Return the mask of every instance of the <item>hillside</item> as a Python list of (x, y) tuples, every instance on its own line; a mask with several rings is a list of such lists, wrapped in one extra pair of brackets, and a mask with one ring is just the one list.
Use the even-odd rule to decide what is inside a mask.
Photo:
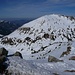
[[(15, 31), (9, 35), (2, 38), (1, 41), (1, 45), (5, 47), (8, 51), (9, 50), (10, 53), (17, 51), (20, 51), (25, 59), (41, 59), (48, 58), (49, 55), (52, 55), (58, 58), (65, 56), (63, 55), (68, 55), (73, 51), (74, 51), (74, 47), (73, 46), (75, 38), (75, 19), (72, 17), (65, 16), (52, 14), (53, 15), (47, 15), (34, 20), (30, 22), (25, 24), (21, 27), (19, 28)], [(68, 52), (68, 54), (61, 54), (64, 52)], [(73, 47), (73, 50), (72, 49)]]

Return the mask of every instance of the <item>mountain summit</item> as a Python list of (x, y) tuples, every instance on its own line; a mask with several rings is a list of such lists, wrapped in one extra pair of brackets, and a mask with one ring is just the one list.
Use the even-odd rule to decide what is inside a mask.
[(71, 51), (70, 50), (68, 54), (63, 54), (63, 52), (66, 52), (69, 47), (69, 50), (72, 44), (71, 42), (75, 40), (75, 19), (73, 17), (58, 15), (53, 14), (51, 15), (46, 15), (32, 21), (23, 25), (23, 26), (19, 28), (15, 31), (9, 35), (2, 38), (1, 41), (1, 45), (3, 46), (10, 51), (11, 54), (11, 52), (20, 51), (22, 53), (24, 58), (27, 59), (42, 59), (46, 58), (50, 55), (53, 55), (57, 57), (58, 58), (63, 56), (66, 55), (70, 54)]

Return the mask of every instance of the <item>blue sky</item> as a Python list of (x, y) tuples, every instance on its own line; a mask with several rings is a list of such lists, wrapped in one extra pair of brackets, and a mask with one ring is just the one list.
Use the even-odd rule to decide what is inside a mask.
[(55, 14), (70, 15), (75, 16), (75, 0), (0, 0), (0, 18), (34, 18), (39, 17), (45, 15), (54, 13)]

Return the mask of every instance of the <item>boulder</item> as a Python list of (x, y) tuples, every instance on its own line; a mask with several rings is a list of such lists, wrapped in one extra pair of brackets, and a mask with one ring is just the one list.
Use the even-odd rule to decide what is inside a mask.
[(22, 58), (23, 58), (21, 53), (17, 51), (17, 52), (12, 55), (17, 56), (18, 56)]
[(49, 56), (48, 58), (48, 62), (63, 62), (63, 60), (60, 60), (56, 58), (53, 56)]
[(5, 48), (1, 47), (3, 48), (0, 48), (0, 56), (4, 55), (7, 56), (8, 52)]
[(1, 65), (4, 61), (5, 63), (6, 58), (6, 57), (7, 56), (3, 55), (1, 56), (0, 57), (0, 63)]
[(73, 56), (68, 59), (70, 60), (75, 60), (75, 56)]
[(65, 70), (65, 72), (75, 72), (75, 70)]
[(4, 55), (0, 57), (0, 75), (7, 75), (5, 74), (4, 74), (8, 66), (9, 65), (5, 62), (7, 58), (6, 59), (6, 55), (5, 57)]

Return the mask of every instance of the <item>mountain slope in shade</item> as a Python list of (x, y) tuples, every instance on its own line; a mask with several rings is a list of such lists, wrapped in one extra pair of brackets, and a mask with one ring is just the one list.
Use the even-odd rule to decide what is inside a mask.
[[(58, 58), (62, 57), (66, 55), (69, 55), (70, 53), (74, 52), (74, 48), (73, 46), (75, 38), (75, 19), (72, 17), (57, 15), (53, 14), (51, 15), (47, 15), (39, 18), (26, 24), (25, 24), (21, 27), (9, 35), (1, 39), (1, 45), (5, 47), (8, 51), (9, 50), (10, 53), (17, 51), (20, 51), (25, 59), (42, 59), (46, 58), (50, 55), (52, 55)], [(63, 52), (68, 52), (68, 54), (67, 53), (63, 54)], [(69, 48), (69, 52), (68, 50)]]
[(0, 20), (0, 34), (5, 35), (3, 36), (8, 35), (17, 29), (24, 24), (29, 22), (33, 20), (34, 19), (18, 19), (20, 20), (16, 19), (18, 20), (12, 19), (6, 19), (9, 21), (4, 20)]
[(5, 35), (7, 35), (11, 33), (19, 27), (17, 24), (12, 23), (8, 21), (2, 20), (0, 20), (0, 34)]

